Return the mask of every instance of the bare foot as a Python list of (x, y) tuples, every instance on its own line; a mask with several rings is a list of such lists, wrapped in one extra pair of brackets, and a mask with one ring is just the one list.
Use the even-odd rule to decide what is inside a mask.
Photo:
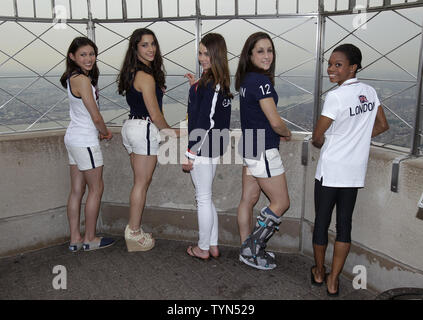
[(205, 260), (208, 260), (209, 258), (209, 251), (200, 249), (198, 246), (192, 247), (193, 246), (189, 246), (187, 249), (187, 252), (190, 256), (198, 258)]
[(210, 255), (215, 258), (219, 257), (220, 256), (220, 252), (219, 251), (218, 246), (210, 246), (209, 251)]
[(330, 274), (329, 274), (326, 279), (327, 289), (328, 293), (332, 294), (336, 294), (338, 293), (339, 285), (339, 279), (337, 278), (333, 279), (333, 276)]
[(316, 266), (315, 265), (312, 269), (312, 273), (314, 277), (315, 282), (319, 283), (323, 283), (325, 279), (325, 271), (324, 267), (323, 270), (318, 270)]

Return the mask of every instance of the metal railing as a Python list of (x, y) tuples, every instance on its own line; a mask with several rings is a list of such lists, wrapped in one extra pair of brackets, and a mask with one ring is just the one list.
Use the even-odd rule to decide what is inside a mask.
[[(48, 2), (36, 0), (4, 0), (0, 13), (0, 31), (8, 23), (14, 24), (34, 38), (13, 53), (6, 50), (7, 40), (0, 47), (0, 53), (4, 59), (0, 63), (0, 80), (20, 78), (16, 75), (1, 75), (2, 68), (12, 62), (34, 75), (31, 81), (16, 92), (12, 92), (0, 83), (0, 93), (4, 95), (0, 105), (0, 113), (15, 101), (36, 113), (37, 117), (23, 129), (0, 119), (0, 133), (17, 132), (35, 130), (36, 125), (46, 120), (60, 128), (66, 127), (66, 120), (56, 118), (51, 114), (66, 102), (66, 93), (50, 73), (65, 61), (66, 52), (45, 40), (45, 35), (58, 26), (69, 27), (74, 34), (87, 36), (95, 41), (99, 32), (106, 32), (117, 39), (105, 48), (101, 48), (98, 61), (110, 71), (101, 75), (115, 77), (120, 68), (102, 58), (108, 53), (125, 44), (129, 37), (114, 29), (116, 25), (144, 24), (148, 27), (165, 25), (173, 31), (177, 30), (189, 36), (189, 39), (162, 53), (165, 62), (179, 68), (179, 73), (169, 73), (168, 78), (174, 77), (181, 80), (172, 84), (167, 90), (165, 98), (181, 106), (187, 105), (181, 98), (173, 94), (188, 83), (183, 77), (184, 72), (200, 73), (200, 66), (195, 62), (195, 70), (171, 55), (176, 52), (194, 44), (193, 59), (197, 53), (197, 47), (202, 35), (211, 31), (227, 33), (226, 40), (237, 37), (236, 25), (232, 31), (230, 26), (240, 24), (246, 28), (268, 32), (277, 44), (294, 51), (305, 58), (279, 70), (277, 74), (277, 81), (302, 93), (298, 102), (279, 103), (278, 110), (294, 130), (309, 131), (313, 129), (321, 110), (323, 96), (331, 87), (323, 89), (326, 78), (323, 74), (323, 67), (331, 50), (339, 43), (352, 39), (378, 56), (364, 67), (363, 71), (382, 61), (387, 61), (409, 77), (405, 80), (381, 79), (370, 77), (363, 79), (385, 83), (396, 81), (407, 86), (380, 99), (387, 114), (407, 130), (409, 138), (409, 153), (416, 156), (422, 153), (422, 114), (423, 24), (408, 17), (405, 11), (416, 8), (423, 8), (423, 0), (394, 1), (386, 0), (293, 0), (289, 1), (271, 0), (156, 0), (52, 0)], [(420, 29), (386, 52), (358, 36), (358, 32), (362, 26), (378, 19), (385, 12), (389, 12)], [(21, 59), (20, 55), (36, 43), (41, 43), (62, 58), (45, 72), (40, 72)], [(20, 96), (41, 79), (62, 93), (55, 103), (41, 110)], [(409, 70), (389, 56), (414, 41), (420, 41), (417, 70)], [(415, 89), (415, 102), (413, 116), (406, 115), (389, 105), (389, 100)], [(107, 103), (122, 111), (108, 121), (113, 122), (127, 112), (128, 108), (122, 99), (116, 99), (104, 93), (114, 85), (114, 79), (100, 88), (100, 96)], [(372, 16), (361, 21), (351, 30), (337, 21), (338, 17), (358, 17), (364, 13)], [(300, 33), (304, 25), (313, 31), (307, 34), (308, 43), (301, 45), (289, 37), (290, 33)], [(326, 45), (328, 27), (336, 27), (345, 34), (330, 45)], [(292, 22), (282, 33), (276, 26), (268, 27), (265, 22), (273, 21), (280, 22), (288, 20)], [(288, 114), (301, 109), (310, 116), (305, 120), (292, 120)], [(31, 30), (30, 23), (49, 25), (42, 33)], [(314, 67), (304, 74), (291, 74), (311, 62)], [(236, 62), (240, 53), (229, 50), (229, 62)], [(395, 145), (395, 138), (388, 140), (383, 145)], [(300, 81), (313, 83), (309, 89)], [(206, 29), (203, 24), (216, 24)], [(192, 22), (187, 28), (185, 22)]]

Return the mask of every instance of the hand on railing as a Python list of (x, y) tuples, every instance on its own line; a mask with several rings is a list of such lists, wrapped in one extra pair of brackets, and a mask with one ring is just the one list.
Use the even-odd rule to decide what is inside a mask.
[(195, 76), (195, 75), (192, 74), (192, 73), (188, 73), (183, 76), (188, 79), (190, 84), (191, 87), (196, 81)]
[(107, 135), (102, 135), (100, 132), (99, 135), (100, 140), (106, 140), (108, 141), (112, 139), (112, 135), (113, 136), (111, 131), (109, 130), (111, 129), (107, 129), (108, 133)]
[(280, 140), (286, 142), (290, 141), (292, 136), (291, 130), (290, 132), (289, 130), (289, 135), (285, 136), (280, 136)]

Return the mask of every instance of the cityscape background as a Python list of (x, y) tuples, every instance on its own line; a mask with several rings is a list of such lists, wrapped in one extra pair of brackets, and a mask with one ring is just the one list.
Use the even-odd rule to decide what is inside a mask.
[[(363, 51), (363, 71), (358, 74), (361, 80), (375, 87), (384, 106), (391, 129), (375, 141), (402, 147), (410, 147), (415, 115), (417, 91), (416, 84), (422, 25), (423, 7), (376, 13), (366, 13), (363, 27), (351, 34), (357, 22), (357, 15), (342, 15), (328, 17), (325, 23), (323, 81), (323, 93), (333, 88), (326, 76), (327, 60), (334, 46), (340, 43), (353, 43)], [(0, 133), (42, 128), (66, 127), (69, 121), (68, 103), (66, 93), (59, 83), (59, 79), (65, 68), (64, 59), (68, 46), (74, 37), (88, 34), (85, 24), (68, 23), (59, 28), (52, 23), (0, 21), (0, 37), (7, 40), (0, 45)], [(226, 38), (231, 75), (235, 74), (239, 54), (248, 35), (259, 30), (267, 32), (272, 36), (276, 47), (277, 75), (275, 87), (279, 96), (278, 111), (288, 122), (293, 131), (313, 131), (313, 94), (315, 82), (316, 18), (304, 15), (303, 17), (289, 17), (274, 19), (229, 19), (202, 20), (201, 33), (219, 32)], [(167, 73), (167, 91), (164, 100), (164, 114), (170, 125), (176, 125), (186, 117), (186, 107), (189, 85), (183, 75), (188, 72), (196, 73), (195, 34), (195, 21), (156, 21), (139, 23), (95, 23), (95, 40), (99, 48), (98, 65), (101, 73), (99, 82), (101, 111), (109, 125), (121, 125), (123, 120), (127, 118), (128, 108), (124, 97), (118, 95), (115, 80), (127, 47), (129, 35), (137, 28), (148, 27), (156, 33), (160, 44)], [(239, 102), (237, 93), (231, 88), (236, 95), (233, 104), (231, 128), (239, 128)], [(93, 15), (101, 16), (103, 13), (100, 1), (92, 1)], [(10, 0), (1, 4), (0, 16), (10, 15)], [(84, 1), (80, 1), (81, 5), (73, 9), (73, 18), (84, 15)], [(108, 8), (109, 19), (118, 11), (120, 1), (108, 1), (117, 8)], [(316, 10), (313, 1), (302, 1), (305, 12)], [(192, 1), (182, 2), (180, 10), (191, 10)], [(220, 10), (224, 13), (231, 1), (220, 1)], [(243, 5), (241, 10), (247, 10), (253, 1), (240, 1)], [(175, 5), (175, 1), (163, 1), (166, 10)], [(215, 1), (202, 1), (202, 8), (207, 14), (208, 4)], [(289, 11), (290, 1), (283, 1), (284, 9)], [(20, 14), (24, 14), (27, 7), (21, 4)], [(148, 2), (144, 1), (143, 10), (148, 11)], [(33, 0), (27, 0), (29, 7)], [(266, 12), (266, 5), (260, 9)], [(128, 16), (133, 11), (128, 8)], [(62, 1), (65, 6), (69, 1)]]

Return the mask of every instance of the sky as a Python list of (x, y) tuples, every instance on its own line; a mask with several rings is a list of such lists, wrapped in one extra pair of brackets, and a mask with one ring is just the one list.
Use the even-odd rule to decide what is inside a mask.
[[(385, 97), (391, 95), (394, 89), (411, 87), (416, 82), (420, 48), (422, 41), (423, 7), (373, 13), (362, 12), (357, 14), (326, 17), (324, 38), (325, 60), (329, 58), (333, 46), (339, 43), (353, 43), (362, 50), (364, 70), (358, 76), (376, 86), (386, 86), (385, 90), (380, 90)], [(316, 36), (316, 17), (308, 15), (317, 11), (317, 0), (279, 0), (280, 17), (271, 19), (237, 19), (227, 20), (217, 17), (213, 20), (203, 19), (201, 26), (202, 34), (212, 31), (222, 34), (226, 40), (231, 74), (235, 74), (239, 54), (246, 39), (252, 32), (267, 31), (273, 38), (276, 50), (276, 71), (283, 79), (277, 79), (280, 90), (292, 89), (292, 93), (284, 91), (279, 102), (286, 105), (312, 98), (314, 87)], [(19, 16), (34, 17), (33, 4), (35, 2), (37, 16), (51, 19), (44, 23), (5, 21), (1, 17), (14, 15), (13, 0), (0, 0), (0, 62), (0, 81), (9, 84), (22, 79), (2, 80), (2, 77), (35, 77), (39, 75), (53, 78), (52, 83), (58, 83), (58, 79), (65, 69), (64, 59), (69, 45), (75, 36), (87, 35), (87, 25), (79, 23), (57, 24), (51, 18), (51, 0), (17, 0)], [(95, 40), (99, 49), (98, 64), (100, 70), (102, 88), (112, 88), (127, 48), (127, 39), (136, 28), (148, 27), (155, 32), (159, 41), (168, 77), (167, 84), (176, 85), (187, 81), (182, 76), (188, 72), (195, 72), (197, 66), (195, 47), (195, 21), (178, 21), (109, 23), (95, 23)], [(87, 19), (87, 0), (55, 0), (56, 9), (67, 21), (70, 17), (70, 2), (72, 5), (72, 19)], [(90, 0), (94, 19), (106, 19), (106, 0)], [(121, 0), (108, 0), (107, 14), (109, 19), (118, 19), (122, 17)], [(277, 0), (258, 0), (257, 13), (262, 14), (274, 14)], [(217, 15), (231, 15), (234, 11), (234, 0), (217, 0)], [(195, 0), (179, 0), (179, 16), (188, 16), (195, 13)], [(158, 14), (156, 0), (142, 0), (143, 17), (154, 17)], [(162, 0), (164, 16), (177, 16), (177, 0)], [(239, 14), (255, 14), (255, 0), (239, 0)], [(135, 18), (140, 16), (140, 0), (127, 0), (128, 18)], [(215, 15), (215, 0), (200, 0), (201, 12), (205, 15)], [(349, 0), (337, 0), (338, 9), (347, 9)], [(391, 106), (389, 99), (388, 104), (399, 114), (404, 117), (402, 104)], [(335, 0), (325, 0), (325, 9), (334, 10)], [(324, 93), (332, 86), (325, 77), (323, 84)], [(371, 5), (381, 5), (384, 0), (369, 0)], [(414, 95), (414, 87), (401, 95)], [(184, 87), (178, 87), (171, 93), (184, 92)], [(364, 25), (351, 35), (347, 35), (360, 24)], [(294, 15), (298, 1), (300, 15)], [(389, 80), (384, 82), (370, 80), (375, 78)], [(368, 0), (357, 0), (359, 6)], [(21, 82), (26, 84), (32, 82), (31, 78)], [(404, 0), (391, 0), (394, 5)], [(326, 63), (322, 71), (326, 76)], [(6, 88), (13, 92), (19, 89)]]
[[(363, 65), (371, 64), (368, 70), (369, 77), (375, 74), (397, 74), (400, 79), (409, 80), (416, 76), (421, 36), (421, 25), (423, 21), (423, 8), (398, 10), (398, 14), (391, 11), (379, 13), (363, 13), (359, 15), (335, 16), (327, 20), (325, 26), (325, 48), (329, 48), (347, 35), (356, 25), (369, 20), (364, 26), (355, 33), (362, 41), (351, 35), (342, 41), (353, 43), (359, 46), (363, 53)], [(248, 35), (261, 29), (274, 36), (277, 56), (277, 72), (286, 75), (312, 75), (315, 67), (316, 18), (300, 17), (288, 18), (284, 17), (276, 19), (234, 20), (202, 20), (202, 34), (211, 30), (220, 33), (225, 37), (228, 47), (231, 72), (235, 73), (238, 55)], [(19, 74), (34, 74), (27, 68), (7, 57), (16, 54), (15, 58), (37, 73), (51, 75), (61, 74), (64, 68), (63, 57), (73, 37), (87, 34), (86, 24), (57, 25), (54, 29), (52, 23), (17, 23), (11, 20), (0, 24), (0, 37), (4, 39), (12, 33), (13, 37), (0, 43), (0, 75)], [(165, 59), (165, 64), (168, 74), (179, 75), (189, 71), (195, 71), (196, 64), (194, 35), (195, 25), (193, 21), (174, 22), (101, 24), (96, 24), (95, 32), (96, 42), (99, 49), (99, 64), (102, 74), (116, 73), (127, 47), (127, 38), (135, 28), (148, 26), (156, 33)], [(87, 0), (71, 0), (72, 8), (72, 19), (86, 18)], [(51, 0), (35, 0), (37, 16), (46, 17), (51, 16)], [(105, 0), (90, 0), (94, 18), (106, 18)], [(108, 0), (108, 18), (118, 18), (122, 17), (121, 0)], [(270, 14), (275, 11), (276, 0), (258, 0), (257, 13)], [(20, 16), (33, 16), (33, 0), (18, 0), (18, 11)], [(143, 0), (142, 12), (145, 17), (157, 16), (157, 1)], [(193, 14), (195, 7), (195, 0), (179, 0), (181, 17)], [(230, 14), (234, 12), (234, 1), (218, 0), (217, 14)], [(299, 0), (299, 9), (302, 14), (317, 11), (316, 0)], [(176, 16), (177, 0), (162, 0), (164, 16)], [(239, 14), (253, 14), (255, 9), (254, 0), (239, 0)], [(203, 15), (215, 15), (215, 0), (199, 0)], [(139, 16), (140, 10), (139, 0), (127, 0), (128, 18)], [(279, 1), (279, 12), (290, 14), (295, 11), (296, 0)], [(1, 0), (0, 16), (13, 16), (13, 0)], [(56, 0), (56, 10), (70, 18), (69, 0)], [(381, 54), (387, 54), (403, 42), (407, 42), (405, 46), (395, 50), (387, 56), (394, 64), (384, 58), (372, 64)], [(338, 8), (346, 8), (349, 0), (338, 0)], [(334, 8), (335, 0), (325, 0), (325, 7)], [(371, 4), (380, 4), (381, 0), (370, 0)], [(37, 39), (24, 49), (39, 34), (41, 39)], [(395, 63), (405, 69), (401, 70)], [(329, 56), (330, 50), (325, 57)]]

